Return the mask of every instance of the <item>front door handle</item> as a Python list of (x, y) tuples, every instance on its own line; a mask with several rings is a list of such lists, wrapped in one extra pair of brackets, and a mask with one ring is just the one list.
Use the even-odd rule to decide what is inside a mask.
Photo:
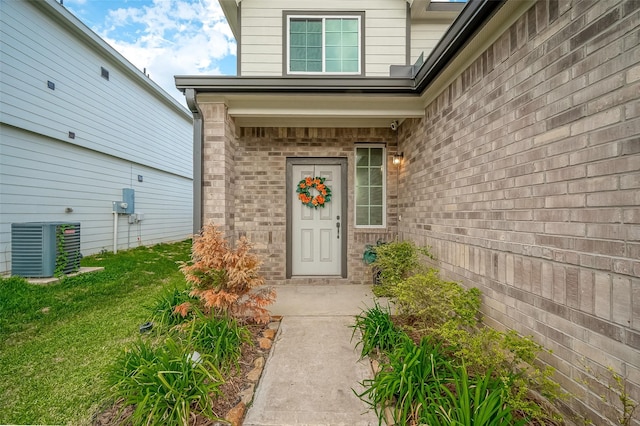
[(338, 222), (336, 222), (337, 234), (337, 239), (341, 238), (340, 237), (340, 221), (339, 223), (340, 216), (337, 216), (337, 218)]

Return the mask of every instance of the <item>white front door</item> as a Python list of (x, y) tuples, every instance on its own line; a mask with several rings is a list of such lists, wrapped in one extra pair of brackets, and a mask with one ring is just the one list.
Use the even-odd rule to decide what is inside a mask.
[[(342, 274), (342, 240), (344, 236), (341, 227), (343, 222), (341, 200), (341, 165), (310, 164), (308, 165), (293, 165), (291, 177), (292, 181), (292, 191), (289, 196), (292, 203), (291, 244), (291, 271), (293, 276), (333, 276)], [(319, 177), (327, 179), (323, 183), (331, 189), (331, 198), (324, 207), (312, 208), (305, 205), (300, 201), (296, 192), (299, 182), (307, 177)], [(317, 195), (316, 189), (311, 189), (311, 195)]]

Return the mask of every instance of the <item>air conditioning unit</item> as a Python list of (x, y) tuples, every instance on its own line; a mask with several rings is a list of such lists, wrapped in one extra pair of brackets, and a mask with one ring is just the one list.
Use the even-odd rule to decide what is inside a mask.
[(80, 223), (50, 222), (30, 222), (26, 223), (13, 223), (11, 229), (12, 252), (11, 256), (12, 262), (12, 275), (27, 277), (52, 277), (56, 275), (67, 274), (79, 270), (81, 257), (80, 248)]

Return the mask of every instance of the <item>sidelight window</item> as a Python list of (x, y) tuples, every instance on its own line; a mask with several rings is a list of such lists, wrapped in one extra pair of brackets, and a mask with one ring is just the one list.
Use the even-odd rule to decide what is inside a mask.
[(386, 189), (385, 185), (386, 179), (385, 148), (382, 146), (372, 146), (360, 146), (356, 147), (355, 182), (355, 211), (356, 227), (366, 227), (373, 228), (386, 226)]

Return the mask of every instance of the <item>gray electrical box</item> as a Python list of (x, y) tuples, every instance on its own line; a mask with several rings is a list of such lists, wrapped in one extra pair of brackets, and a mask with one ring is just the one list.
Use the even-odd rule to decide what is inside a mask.
[(133, 214), (135, 211), (134, 204), (135, 194), (134, 189), (128, 188), (123, 188), (122, 191), (123, 195), (122, 196), (123, 202), (127, 204), (127, 205), (124, 209), (124, 213), (127, 214)]
[(122, 188), (122, 201), (113, 201), (113, 211), (119, 214), (133, 214), (135, 211), (135, 204), (134, 206), (135, 198), (135, 194), (134, 189), (128, 188)]

